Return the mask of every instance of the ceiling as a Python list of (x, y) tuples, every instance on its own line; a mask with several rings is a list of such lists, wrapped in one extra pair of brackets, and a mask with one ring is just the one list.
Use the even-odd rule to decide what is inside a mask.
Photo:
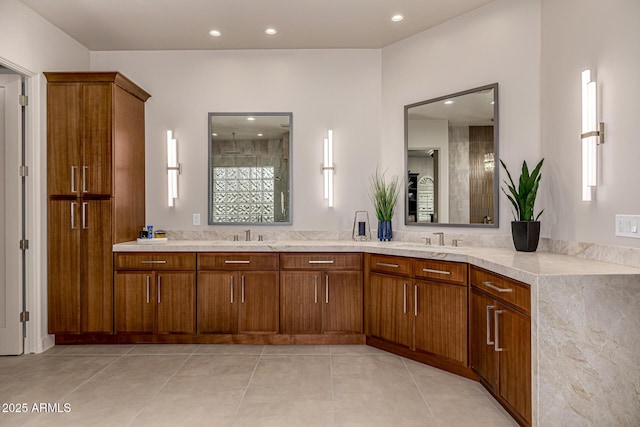
[[(20, 0), (26, 5), (91, 51), (122, 50), (194, 50), (249, 49), (381, 48), (488, 4), (494, 0)], [(277, 35), (268, 36), (263, 32), (268, 26), (277, 29)], [(405, 18), (400, 22), (391, 22), (391, 16), (401, 13)], [(223, 34), (219, 37), (212, 37), (207, 33), (214, 28)]]

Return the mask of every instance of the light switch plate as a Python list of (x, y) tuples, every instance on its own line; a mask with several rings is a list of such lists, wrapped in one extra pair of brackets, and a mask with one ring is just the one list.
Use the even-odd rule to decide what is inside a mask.
[(192, 224), (198, 226), (196, 225), (200, 225), (200, 214), (198, 213), (194, 213), (192, 216)]
[(623, 237), (640, 238), (640, 215), (616, 215), (616, 236)]

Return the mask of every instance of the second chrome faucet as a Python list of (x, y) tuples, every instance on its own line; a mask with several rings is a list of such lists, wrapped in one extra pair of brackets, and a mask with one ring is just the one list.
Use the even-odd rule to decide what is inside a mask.
[(438, 236), (438, 245), (440, 246), (444, 246), (444, 232), (434, 232), (433, 234), (437, 236)]

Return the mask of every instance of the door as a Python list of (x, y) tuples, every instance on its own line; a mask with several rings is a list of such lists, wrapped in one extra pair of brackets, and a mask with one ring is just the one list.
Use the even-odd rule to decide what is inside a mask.
[(153, 333), (155, 329), (155, 321), (156, 291), (153, 272), (116, 272), (114, 282), (115, 304), (115, 330), (119, 333)]
[(240, 304), (238, 310), (238, 333), (278, 333), (279, 325), (279, 303), (278, 272), (273, 271), (261, 272), (252, 272), (246, 271), (240, 273)]
[(173, 333), (194, 334), (196, 324), (195, 320), (196, 316), (196, 295), (195, 272), (173, 272), (169, 273), (159, 272), (156, 275), (157, 309), (157, 333)]
[(413, 346), (413, 296), (411, 283), (409, 278), (395, 277), (372, 273), (370, 277), (371, 311), (369, 315), (369, 327), (371, 335), (409, 348)]
[(467, 287), (430, 281), (420, 281), (415, 284), (417, 288), (417, 300), (415, 317), (415, 349), (451, 359), (466, 365), (467, 361)]
[(287, 271), (280, 274), (281, 297), (280, 300), (281, 332), (285, 334), (319, 334), (321, 331), (321, 299), (322, 285), (321, 280), (322, 274), (318, 272), (294, 271)]
[(79, 119), (80, 115), (80, 84), (48, 84), (47, 89), (47, 138), (48, 142), (47, 159), (49, 165), (55, 165), (55, 167), (48, 167), (47, 177), (48, 195), (55, 195), (77, 197), (81, 195), (80, 183), (81, 173), (81, 148)]
[(197, 323), (198, 333), (232, 334), (237, 332), (237, 315), (240, 298), (240, 293), (239, 274), (234, 272), (212, 271), (202, 271), (198, 273), (197, 296)]
[(20, 124), (24, 115), (18, 102), (19, 95), (22, 93), (21, 84), (22, 77), (17, 74), (0, 74), (0, 355), (17, 355), (23, 353), (24, 335), (20, 319), (20, 313), (23, 309), (24, 286), (23, 281), (24, 258), (18, 245), (24, 229), (22, 201), (24, 197), (20, 178), (17, 172), (19, 165), (23, 164), (24, 148), (23, 136), (24, 132)]
[(324, 272), (322, 315), (322, 325), (323, 333), (352, 333), (359, 334), (363, 332), (363, 310), (362, 273), (354, 271), (348, 271), (344, 272)]
[(494, 313), (497, 307), (495, 301), (478, 292), (472, 287), (470, 302), (470, 325), (471, 367), (475, 371), (497, 392), (497, 356), (494, 347), (495, 343), (494, 328)]
[(112, 191), (112, 172), (111, 168), (112, 150), (112, 95), (113, 85), (109, 83), (85, 83), (81, 85), (82, 137), (82, 161), (79, 166), (80, 190), (84, 195), (110, 195)]

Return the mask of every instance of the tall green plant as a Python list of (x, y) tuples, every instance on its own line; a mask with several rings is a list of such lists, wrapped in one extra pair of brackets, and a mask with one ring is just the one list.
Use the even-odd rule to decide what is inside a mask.
[(374, 205), (374, 206), (378, 220), (383, 221), (388, 221), (392, 220), (400, 189), (398, 176), (394, 176), (387, 182), (384, 173), (380, 174), (377, 168), (376, 173), (370, 177), (370, 183), (369, 196)]
[(515, 221), (537, 221), (544, 210), (540, 211), (534, 220), (534, 206), (541, 177), (540, 170), (544, 161), (543, 157), (530, 174), (526, 161), (523, 161), (522, 169), (517, 190), (510, 174), (504, 162), (501, 159), (500, 162), (507, 174), (509, 182), (503, 180), (507, 187), (509, 194), (504, 187), (501, 188), (514, 207), (513, 215)]

